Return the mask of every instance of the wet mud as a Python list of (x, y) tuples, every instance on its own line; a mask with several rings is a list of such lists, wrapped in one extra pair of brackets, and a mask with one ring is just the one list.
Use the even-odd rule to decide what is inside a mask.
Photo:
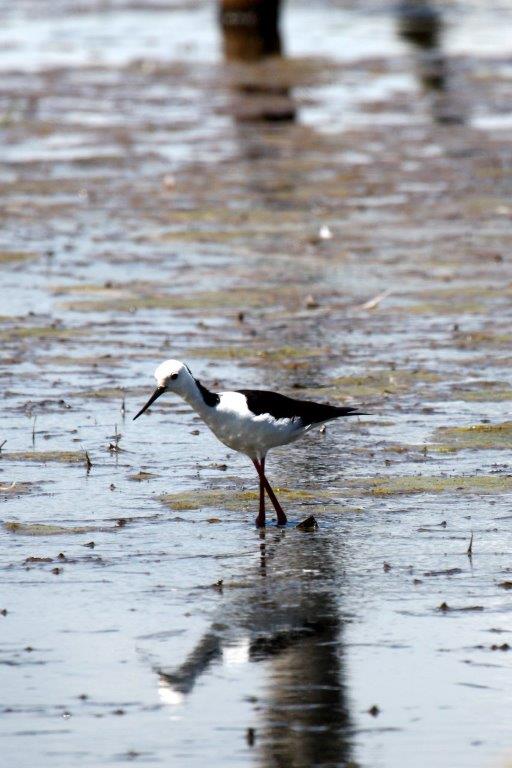
[[(59, 767), (140, 764), (333, 768), (505, 766), (512, 758), (512, 742), (508, 725), (512, 499), (511, 268), (510, 8), (501, 3), (330, 3), (319, 7), (291, 1), (284, 9), (279, 47), (271, 57), (241, 59), (230, 30), (223, 42), (213, 6), (207, 2), (85, 4), (24, 0), (15, 6), (1, 1), (0, 166), (0, 373), (3, 418), (0, 430), (0, 741), (6, 765)], [(363, 405), (370, 415), (333, 425), (269, 456), (268, 473), (291, 521), (287, 527), (256, 531), (257, 478), (249, 461), (218, 444), (183, 402), (163, 397), (137, 422), (130, 420), (151, 392), (153, 370), (166, 357), (182, 358), (210, 388), (274, 388), (296, 397)]]

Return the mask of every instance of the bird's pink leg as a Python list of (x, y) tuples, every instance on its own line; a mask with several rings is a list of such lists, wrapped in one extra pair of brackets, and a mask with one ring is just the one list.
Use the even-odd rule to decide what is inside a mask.
[(287, 518), (273, 490), (264, 473), (265, 459), (263, 458), (261, 463), (254, 459), (253, 462), (260, 478), (260, 489), (262, 483), (266, 490), (277, 514), (277, 525), (287, 525)]
[(256, 460), (252, 460), (255, 466), (258, 473), (260, 483), (259, 484), (259, 512), (258, 516), (255, 521), (256, 527), (265, 527), (266, 522), (265, 519), (265, 497), (264, 492), (265, 490), (263, 477), (264, 459), (261, 462), (261, 463)]

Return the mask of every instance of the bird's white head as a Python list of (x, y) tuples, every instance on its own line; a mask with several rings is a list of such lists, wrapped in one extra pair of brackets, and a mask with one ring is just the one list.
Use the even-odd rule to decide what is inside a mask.
[(154, 374), (157, 384), (157, 386), (150, 398), (139, 412), (135, 415), (134, 420), (147, 410), (156, 399), (166, 392), (174, 392), (184, 397), (190, 390), (196, 386), (194, 378), (186, 365), (179, 361), (171, 359), (160, 364), (156, 369)]
[(183, 388), (183, 386), (189, 383), (192, 376), (191, 372), (185, 364), (177, 360), (171, 359), (163, 362), (155, 370), (154, 375), (157, 383), (157, 387), (162, 387), (170, 391), (180, 392)]

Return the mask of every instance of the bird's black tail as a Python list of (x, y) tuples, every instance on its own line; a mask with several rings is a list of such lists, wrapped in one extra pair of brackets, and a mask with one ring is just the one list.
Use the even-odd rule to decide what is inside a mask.
[(343, 406), (339, 406), (341, 407), (336, 407), (336, 412), (335, 417), (356, 416), (371, 415), (367, 413), (359, 411), (357, 407)]
[(302, 421), (306, 424), (316, 424), (328, 421), (342, 417), (370, 415), (364, 412), (359, 411), (357, 406), (336, 406), (328, 404), (324, 404), (310, 403), (305, 411), (304, 415), (301, 414)]

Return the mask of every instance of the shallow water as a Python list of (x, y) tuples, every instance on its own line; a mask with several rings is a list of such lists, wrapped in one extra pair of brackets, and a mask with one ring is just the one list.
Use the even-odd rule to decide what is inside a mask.
[[(81, 4), (38, 2), (0, 3), (1, 277), (0, 373), (5, 407), (0, 435), (0, 579), (1, 743), (7, 765), (127, 764), (305, 766), (505, 766), (512, 756), (508, 721), (511, 630), (510, 311), (510, 138), (507, 132), (511, 89), (509, 4), (447, 3), (439, 45), (426, 51), (407, 38), (391, 4), (326, 2), (314, 8), (290, 1), (282, 21), (287, 58), (251, 65), (224, 62), (214, 12), (206, 2)], [(211, 387), (258, 386), (327, 401), (364, 403), (371, 416), (334, 425), (270, 456), (268, 469), (292, 521), (286, 529), (254, 530), (256, 478), (250, 464), (215, 441), (183, 403), (167, 398), (134, 424), (130, 418), (150, 394), (155, 364), (170, 356), (184, 359)], [(319, 531), (303, 534), (293, 526), (314, 513)], [(276, 110), (295, 119), (264, 121), (253, 117)], [(276, 80), (284, 88), (277, 102), (267, 90)]]

